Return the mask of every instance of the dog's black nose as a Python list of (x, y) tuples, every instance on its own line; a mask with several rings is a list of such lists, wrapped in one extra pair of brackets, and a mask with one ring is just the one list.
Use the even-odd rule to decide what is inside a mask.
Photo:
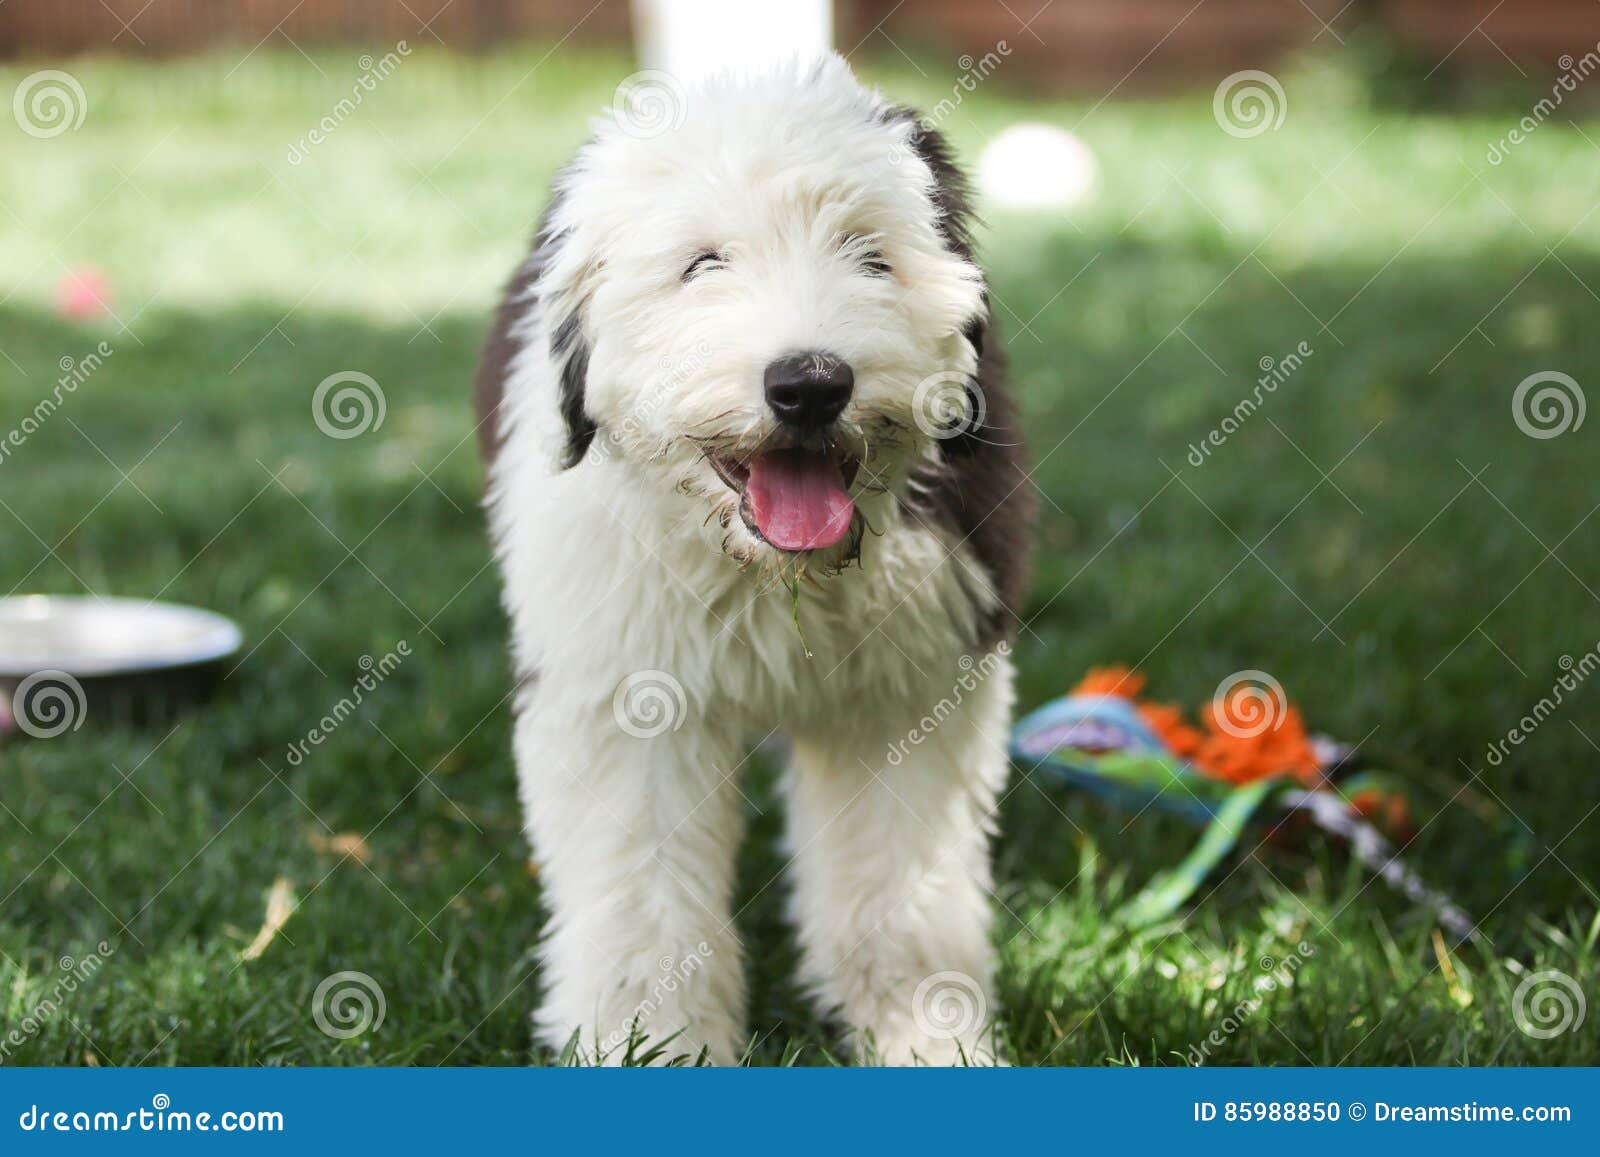
[(852, 394), (854, 378), (851, 365), (834, 355), (823, 352), (806, 352), (787, 356), (772, 362), (765, 368), (764, 383), (766, 400), (774, 413), (784, 424), (806, 431), (819, 430), (835, 420), (844, 409)]

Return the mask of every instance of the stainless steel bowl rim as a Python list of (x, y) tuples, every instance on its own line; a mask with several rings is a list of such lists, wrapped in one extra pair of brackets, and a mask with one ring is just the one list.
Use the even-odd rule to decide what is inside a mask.
[[(0, 598), (0, 678), (21, 679), (40, 672), (58, 670), (80, 679), (132, 675), (191, 667), (218, 661), (238, 651), (244, 640), (239, 626), (221, 614), (187, 605), (130, 598), (34, 594)], [(99, 626), (108, 645), (98, 652), (92, 643), (51, 654), (36, 638), (52, 627), (59, 632), (80, 631), (86, 626)], [(155, 632), (156, 638), (141, 648), (139, 644), (111, 645), (110, 640), (118, 634), (114, 627), (130, 633)], [(38, 628), (33, 647), (24, 648), (23, 624)]]

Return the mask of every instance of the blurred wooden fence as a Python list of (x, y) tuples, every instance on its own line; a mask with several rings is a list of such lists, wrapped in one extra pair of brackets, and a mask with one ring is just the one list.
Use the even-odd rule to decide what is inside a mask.
[(1006, 0), (1006, 4), (962, 0), (862, 0), (853, 5), (860, 35), (868, 35), (880, 20), (883, 32), (906, 44), (936, 42), (980, 57), (1000, 39), (1006, 40), (1018, 70), (1052, 86), (1102, 91), (1125, 80), (1129, 86), (1148, 85), (1267, 66), (1287, 52), (1313, 45), (1336, 49), (1363, 23), (1384, 27), (1400, 48), (1428, 66), (1443, 64), (1455, 72), (1483, 70), (1538, 76), (1556, 73), (1561, 55), (1582, 56), (1600, 44), (1600, 4), (1593, 0), (1206, 0), (1075, 0)]
[(251, 45), (269, 41), (281, 47), (356, 42), (365, 46), (406, 39), (415, 47), (440, 43), (459, 49), (480, 49), (515, 40), (626, 42), (629, 33), (628, 0), (191, 0), (6, 0), (0, 4), (0, 55), (31, 57), (78, 53), (166, 54), (193, 51), (218, 43)]
[[(1381, 23), (1422, 61), (1446, 61), (1452, 69), (1522, 70), (1531, 77), (1554, 73), (1563, 54), (1581, 58), (1600, 43), (1600, 3), (1591, 0), (1160, 0), (836, 0), (838, 45), (876, 53), (925, 50), (980, 58), (1005, 40), (1016, 72), (1035, 86), (1101, 90), (1122, 82), (1139, 87), (1268, 64), (1287, 51), (1313, 44), (1336, 46), (1363, 21)], [(0, 56), (47, 57), (83, 53), (177, 54), (219, 44), (384, 43), (406, 38), (415, 46), (439, 42), (463, 50), (480, 50), (513, 40), (625, 43), (629, 34), (628, 0), (0, 0)]]

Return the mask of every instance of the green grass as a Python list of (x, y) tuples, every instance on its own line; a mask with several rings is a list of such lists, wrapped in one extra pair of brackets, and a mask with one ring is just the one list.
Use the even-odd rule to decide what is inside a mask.
[[(0, 129), (0, 428), (10, 430), (102, 338), (115, 352), (37, 433), (0, 463), (0, 589), (154, 595), (223, 609), (244, 623), (251, 651), (206, 710), (166, 727), (99, 727), (0, 748), (0, 1018), (15, 1028), (54, 990), (61, 958), (111, 947), (102, 969), (8, 1051), (9, 1064), (525, 1064), (541, 908), (521, 835), (509, 750), (504, 628), (484, 537), (466, 387), (490, 303), (522, 249), (548, 178), (630, 65), (565, 49), (455, 63), (418, 53), (300, 166), (286, 152), (355, 79), (355, 55), (269, 55), (185, 63), (73, 62), (91, 104), (82, 129), (47, 141)], [(1310, 949), (1296, 976), (1211, 1050), (1209, 1063), (1567, 1063), (1600, 1061), (1600, 1013), (1550, 1041), (1517, 1030), (1511, 996), (1523, 973), (1557, 968), (1596, 994), (1598, 690), (1586, 687), (1498, 767), (1484, 755), (1600, 637), (1597, 422), (1548, 441), (1523, 437), (1512, 422), (1511, 391), (1535, 370), (1564, 370), (1595, 393), (1600, 215), (1594, 215), (1597, 124), (1546, 123), (1499, 168), (1483, 157), (1520, 111), (1455, 118), (1366, 107), (1349, 75), (1313, 65), (1287, 79), (1291, 113), (1281, 131), (1237, 141), (1212, 121), (1210, 94), (1144, 103), (1023, 103), (998, 76), (945, 124), (966, 157), (1015, 118), (1074, 125), (1103, 166), (1097, 197), (1069, 215), (994, 215), (981, 240), (1025, 403), (1043, 500), (1037, 580), (1018, 652), (1024, 705), (1042, 703), (1096, 662), (1139, 662), (1161, 696), (1195, 704), (1241, 667), (1273, 672), (1321, 731), (1366, 742), (1380, 761), (1413, 769), (1435, 809), (1408, 860), (1483, 920), (1491, 944), (1436, 955), (1432, 920), (1316, 840), (1277, 841), (1229, 863), (1180, 919), (1136, 935), (1117, 929), (1112, 911), (1194, 838), (1177, 820), (1106, 811), (1031, 776), (1012, 781), (998, 850), (1004, 1029), (1018, 1063), (1179, 1064), (1253, 988), (1262, 958)], [(838, 1050), (793, 983), (770, 759), (755, 760), (740, 923), (752, 952), (755, 1061), (827, 1063)], [(323, 437), (311, 420), (310, 393), (328, 374), (353, 368), (380, 381), (389, 407), (382, 429), (346, 442)], [(369, 973), (387, 999), (383, 1028), (344, 1042), (321, 1033), (310, 1015), (315, 986), (340, 969)], [(1307, 341), (1307, 364), (1200, 468), (1185, 458), (1275, 359)], [(292, 767), (287, 750), (401, 639), (413, 654), (308, 760)], [(49, 303), (62, 272), (87, 263), (107, 272), (121, 325), (59, 321)], [(240, 961), (278, 877), (293, 881), (300, 906), (259, 960)], [(934, 105), (955, 81), (949, 62), (875, 73), (898, 97)], [(365, 834), (371, 863), (342, 860), (321, 841), (342, 831)], [(1508, 829), (1532, 841), (1521, 868)], [(5, 93), (29, 70), (0, 71)]]

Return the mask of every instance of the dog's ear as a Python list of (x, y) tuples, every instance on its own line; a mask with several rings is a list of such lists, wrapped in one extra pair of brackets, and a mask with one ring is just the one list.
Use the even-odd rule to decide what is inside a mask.
[(987, 290), (982, 296), (980, 313), (974, 316), (963, 330), (963, 336), (971, 346), (976, 360), (974, 372), (966, 381), (968, 412), (978, 417), (977, 421), (963, 425), (959, 432), (941, 442), (942, 451), (948, 457), (971, 456), (984, 441), (991, 439), (991, 419), (985, 382), (993, 382), (999, 371), (1000, 354), (988, 341), (991, 319)]
[(547, 315), (550, 355), (558, 370), (557, 405), (567, 433), (562, 458), (562, 468), (570, 468), (582, 460), (598, 430), (587, 410), (586, 398), (590, 348), (585, 332), (584, 306), (587, 296), (586, 283), (593, 264), (578, 251), (574, 225), (563, 219), (563, 174), (557, 178), (553, 194), (540, 225), (531, 261), (538, 310)]
[(891, 105), (882, 114), (887, 123), (906, 126), (906, 147), (926, 165), (935, 181), (932, 195), (938, 215), (936, 226), (948, 249), (965, 260), (973, 259), (972, 228), (975, 218), (971, 203), (970, 185), (955, 160), (953, 151), (942, 134), (930, 125), (915, 110), (905, 106)]
[(570, 468), (582, 460), (596, 433), (598, 427), (586, 410), (586, 390), (589, 356), (589, 346), (583, 334), (581, 311), (576, 307), (566, 315), (551, 330), (551, 355), (559, 368), (558, 404), (567, 432), (567, 440), (562, 462), (564, 468)]
[[(974, 263), (972, 229), (976, 219), (971, 202), (970, 186), (946, 139), (914, 110), (904, 106), (889, 106), (883, 115), (888, 123), (907, 125), (906, 146), (928, 167), (934, 182), (931, 194), (937, 216), (936, 227), (947, 249), (965, 261)], [(978, 367), (966, 384), (970, 413), (982, 416), (988, 414), (983, 386), (991, 316), (987, 291), (983, 291), (979, 310), (963, 327), (963, 337), (971, 345)], [(970, 454), (985, 438), (985, 423), (970, 425), (940, 443), (945, 454), (954, 457)], [(991, 348), (988, 352), (990, 364), (999, 355)]]

